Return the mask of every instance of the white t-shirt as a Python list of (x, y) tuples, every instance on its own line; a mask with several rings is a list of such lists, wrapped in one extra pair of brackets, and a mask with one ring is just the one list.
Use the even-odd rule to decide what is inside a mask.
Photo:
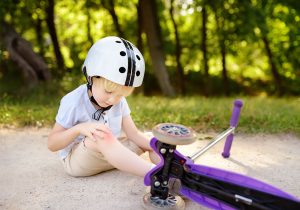
[[(87, 86), (85, 85), (81, 85), (76, 89), (64, 96), (61, 100), (58, 112), (56, 116), (56, 122), (66, 129), (70, 128), (79, 123), (97, 121), (92, 118), (93, 114), (97, 111), (91, 102), (88, 95)], [(105, 124), (111, 129), (114, 136), (117, 137), (121, 134), (122, 128), (122, 118), (130, 115), (130, 110), (126, 100), (123, 96), (119, 103), (112, 106), (109, 110), (104, 112), (101, 116), (98, 122)], [(74, 144), (83, 140), (84, 136), (80, 135), (71, 143), (65, 148), (59, 151), (59, 155), (63, 160), (69, 153)]]

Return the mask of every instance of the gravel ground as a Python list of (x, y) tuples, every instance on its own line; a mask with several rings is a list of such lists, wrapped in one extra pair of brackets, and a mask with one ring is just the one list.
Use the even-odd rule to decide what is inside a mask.
[[(28, 209), (32, 210), (37, 209), (99, 209), (103, 210), (122, 209), (127, 210), (142, 209), (142, 198), (146, 190), (142, 178), (114, 170), (90, 177), (82, 178), (72, 178), (65, 174), (57, 155), (47, 150), (46, 143), (49, 129), (0, 129), (0, 136), (0, 209)], [(254, 135), (237, 134), (231, 152), (231, 157), (224, 160), (220, 154), (224, 143), (220, 143), (195, 161), (201, 164), (233, 171), (262, 180), (300, 198), (300, 154), (300, 139), (291, 134), (269, 135), (262, 134)], [(207, 144), (210, 140), (202, 140), (189, 145), (177, 147), (179, 151), (187, 156), (192, 154)], [(195, 210), (204, 209), (194, 202), (186, 200), (186, 209)]]

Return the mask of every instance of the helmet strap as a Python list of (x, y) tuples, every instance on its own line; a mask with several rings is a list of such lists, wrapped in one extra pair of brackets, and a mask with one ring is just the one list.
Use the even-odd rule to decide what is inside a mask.
[(93, 96), (92, 90), (92, 86), (93, 82), (92, 81), (92, 77), (89, 77), (87, 74), (86, 68), (84, 65), (83, 69), (83, 73), (86, 78), (87, 82), (87, 87), (88, 91), (92, 92), (91, 93), (91, 96), (89, 98), (92, 103), (99, 107), (100, 107), (93, 115), (92, 118), (98, 121), (99, 121), (99, 120), (103, 113), (104, 112), (108, 110), (112, 107), (112, 105), (107, 107), (101, 107), (95, 99)]
[(89, 77), (87, 77), (87, 86), (88, 90), (91, 90), (92, 92), (92, 85), (93, 83), (91, 78)]
[(89, 98), (92, 103), (99, 107), (100, 107), (92, 116), (92, 118), (98, 121), (99, 121), (100, 118), (105, 111), (109, 110), (112, 106), (113, 105), (106, 107), (101, 107), (98, 103), (93, 96), (92, 90), (91, 86), (92, 88), (92, 84), (89, 89), (89, 87), (88, 85), (88, 90), (90, 90), (91, 94), (92, 94)]
[(112, 105), (104, 108), (102, 108), (98, 109), (92, 116), (93, 119), (99, 121), (102, 116), (103, 118), (103, 113), (108, 110), (112, 107)]
[(84, 65), (82, 72), (83, 70), (83, 73), (87, 81), (87, 86), (88, 90), (91, 90), (92, 86), (92, 78), (87, 75), (86, 67)]
[(102, 108), (97, 102), (94, 98), (93, 95), (90, 97), (90, 101), (94, 104), (101, 108)]

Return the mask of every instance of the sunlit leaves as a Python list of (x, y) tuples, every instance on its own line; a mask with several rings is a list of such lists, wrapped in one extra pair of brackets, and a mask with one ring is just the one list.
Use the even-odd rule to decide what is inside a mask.
[[(300, 52), (300, 5), (297, 0), (271, 0), (267, 1), (255, 0), (217, 0), (213, 1), (203, 0), (174, 0), (174, 17), (178, 25), (178, 29), (182, 50), (181, 60), (186, 74), (192, 72), (203, 73), (202, 61), (204, 56), (201, 47), (202, 37), (201, 33), (202, 25), (202, 13), (204, 6), (207, 11), (207, 51), (210, 76), (222, 77), (222, 68), (220, 48), (220, 39), (224, 41), (226, 50), (227, 68), (229, 77), (243, 85), (251, 80), (272, 82), (270, 67), (262, 37), (267, 37), (270, 43), (270, 48), (274, 55), (273, 59), (280, 73), (285, 79), (300, 80), (300, 62), (299, 58)], [(111, 16), (104, 4), (109, 7), (108, 0), (87, 0), (81, 1), (69, 0), (55, 1), (55, 21), (58, 39), (67, 69), (80, 73), (80, 68), (88, 50), (93, 42), (107, 35), (118, 35)], [(52, 43), (45, 20), (46, 16), (45, 10), (48, 0), (0, 0), (0, 20), (4, 20), (13, 25), (18, 33), (31, 43), (35, 51), (40, 52), (43, 48), (43, 55), (50, 68), (55, 68), (55, 58)], [(175, 39), (174, 30), (168, 10), (170, 6), (170, 0), (156, 0), (162, 34), (167, 66), (172, 75), (176, 78)], [(114, 8), (125, 37), (135, 43), (137, 39), (137, 14), (136, 7), (138, 0), (130, 1), (114, 0)], [(144, 46), (144, 52), (147, 63), (148, 72), (153, 72), (149, 69), (151, 65), (147, 46)], [(37, 39), (37, 27), (40, 20), (41, 22), (42, 45)], [(1, 49), (1, 59), (9, 59), (3, 55), (6, 51)], [(142, 34), (144, 44), (146, 44), (145, 34)], [(220, 24), (219, 30), (217, 26), (218, 20)]]

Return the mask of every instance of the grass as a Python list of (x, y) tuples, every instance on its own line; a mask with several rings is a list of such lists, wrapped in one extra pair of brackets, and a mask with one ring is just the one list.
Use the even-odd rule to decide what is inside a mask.
[[(198, 131), (206, 131), (210, 130), (219, 131), (228, 128), (233, 104), (234, 98), (211, 98), (209, 99), (201, 97), (187, 97), (174, 99), (170, 99), (158, 97), (135, 97), (129, 99), (133, 113), (132, 114), (133, 117), (138, 124), (148, 128), (153, 126), (159, 122), (169, 122), (180, 123), (192, 127)], [(253, 98), (241, 97), (244, 103), (239, 122), (238, 131), (246, 133), (294, 133), (300, 136), (300, 98)]]
[[(159, 96), (151, 97), (147, 97), (138, 95), (128, 97), (128, 102), (132, 112), (132, 116), (139, 128), (144, 129), (151, 129), (154, 125), (164, 122), (170, 122), (183, 124), (191, 127), (198, 131), (204, 132), (211, 130), (219, 132), (227, 128), (229, 124), (234, 98), (221, 98), (187, 97), (180, 97), (171, 99)], [(269, 98), (247, 97), (241, 97), (244, 103), (242, 110), (238, 128), (238, 132), (249, 133), (294, 133), (300, 136), (300, 98)], [(60, 96), (51, 97), (39, 93), (31, 95), (30, 97), (16, 98), (4, 95), (0, 100), (0, 123), (1, 127), (23, 127), (27, 126), (44, 127), (50, 127), (54, 124), (55, 118), (59, 103)]]
[[(158, 96), (152, 97), (147, 97), (139, 95), (134, 95), (127, 98), (132, 112), (132, 116), (139, 128), (146, 129), (150, 129), (158, 123), (165, 122), (170, 122), (183, 124), (191, 127), (198, 131), (207, 131), (211, 130), (219, 132), (228, 127), (232, 109), (234, 98), (207, 98), (194, 96), (190, 97), (167, 98)], [(241, 97), (244, 103), (240, 116), (238, 131), (246, 133), (294, 133), (300, 136), (300, 98), (270, 98), (248, 97)], [(55, 117), (61, 97), (54, 93), (46, 95), (39, 93), (24, 97), (15, 97), (4, 95), (0, 98), (0, 127), (23, 127), (27, 126), (42, 127), (51, 127), (54, 123)]]
[(5, 98), (0, 101), (0, 123), (1, 127), (24, 127), (28, 126), (41, 127), (50, 127), (55, 121), (55, 117), (58, 107), (59, 103), (59, 99), (51, 99), (47, 102), (43, 101), (47, 98), (43, 99), (35, 98), (29, 98), (21, 100), (10, 99)]

